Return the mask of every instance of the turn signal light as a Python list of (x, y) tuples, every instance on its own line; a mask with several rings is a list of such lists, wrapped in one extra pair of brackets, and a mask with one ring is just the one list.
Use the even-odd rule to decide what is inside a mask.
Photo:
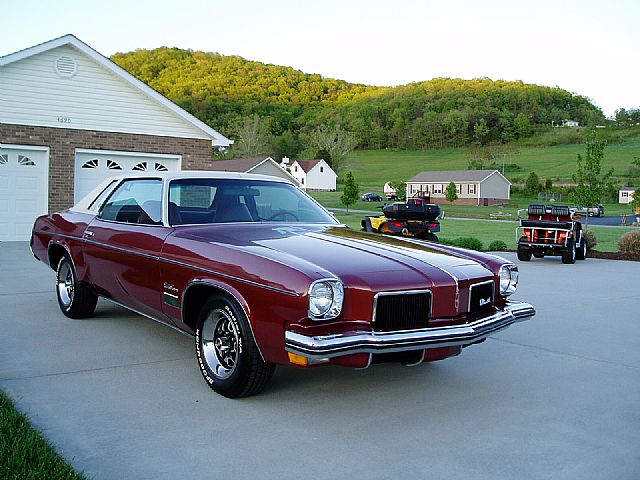
[(290, 362), (296, 365), (303, 366), (308, 366), (309, 364), (309, 360), (307, 357), (300, 355), (294, 353), (288, 352), (288, 357)]

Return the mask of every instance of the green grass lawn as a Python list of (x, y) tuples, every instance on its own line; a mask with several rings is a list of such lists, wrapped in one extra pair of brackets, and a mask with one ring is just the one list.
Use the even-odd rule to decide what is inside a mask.
[[(506, 243), (509, 249), (516, 250), (516, 232), (517, 222), (487, 221), (461, 220), (443, 219), (441, 223), (441, 231), (437, 235), (441, 238), (451, 240), (461, 237), (474, 237), (480, 240), (485, 248), (494, 240), (500, 240)], [(618, 252), (618, 239), (625, 233), (635, 229), (626, 227), (597, 227), (589, 227), (595, 232), (598, 242), (596, 250), (605, 252)], [(359, 230), (361, 226), (362, 214), (337, 212), (336, 217), (351, 228)]]
[(42, 479), (53, 480), (81, 480), (85, 477), (76, 473), (65, 461), (58, 456), (50, 444), (35, 430), (30, 425), (28, 419), (17, 411), (11, 401), (4, 393), (0, 391), (0, 479), (7, 480), (38, 480)]
[[(467, 168), (471, 148), (451, 148), (431, 151), (402, 151), (386, 150), (353, 152), (346, 162), (345, 171), (352, 171), (362, 191), (373, 191), (381, 194), (385, 182), (392, 180), (405, 181), (423, 171), (450, 170), (463, 170)], [(512, 181), (518, 178), (525, 178), (533, 170), (543, 182), (547, 178), (569, 181), (576, 168), (577, 153), (584, 154), (584, 144), (571, 144), (546, 147), (515, 147), (516, 153), (498, 155), (495, 161), (499, 164), (518, 164), (522, 170), (515, 172), (506, 171), (505, 175)], [(603, 172), (613, 167), (615, 177), (624, 178), (634, 157), (640, 157), (640, 131), (621, 143), (608, 145), (605, 149)]]

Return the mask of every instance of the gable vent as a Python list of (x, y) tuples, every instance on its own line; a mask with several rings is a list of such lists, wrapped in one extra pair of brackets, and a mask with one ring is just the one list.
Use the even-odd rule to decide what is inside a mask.
[(77, 68), (78, 68), (76, 60), (72, 56), (66, 55), (62, 55), (55, 60), (55, 70), (58, 75), (63, 78), (70, 78), (74, 76), (77, 72)]

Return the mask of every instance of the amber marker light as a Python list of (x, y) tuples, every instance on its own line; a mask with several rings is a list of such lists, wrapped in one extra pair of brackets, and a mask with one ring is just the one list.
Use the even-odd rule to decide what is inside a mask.
[(309, 364), (309, 360), (307, 357), (300, 355), (294, 353), (288, 352), (288, 357), (290, 362), (296, 365), (303, 366), (308, 366)]

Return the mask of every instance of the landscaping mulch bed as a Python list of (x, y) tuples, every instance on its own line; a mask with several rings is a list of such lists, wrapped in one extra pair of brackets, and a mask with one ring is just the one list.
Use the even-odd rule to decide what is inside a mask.
[(640, 255), (636, 255), (619, 252), (601, 252), (594, 250), (590, 250), (587, 257), (593, 258), (615, 260), (640, 261)]

